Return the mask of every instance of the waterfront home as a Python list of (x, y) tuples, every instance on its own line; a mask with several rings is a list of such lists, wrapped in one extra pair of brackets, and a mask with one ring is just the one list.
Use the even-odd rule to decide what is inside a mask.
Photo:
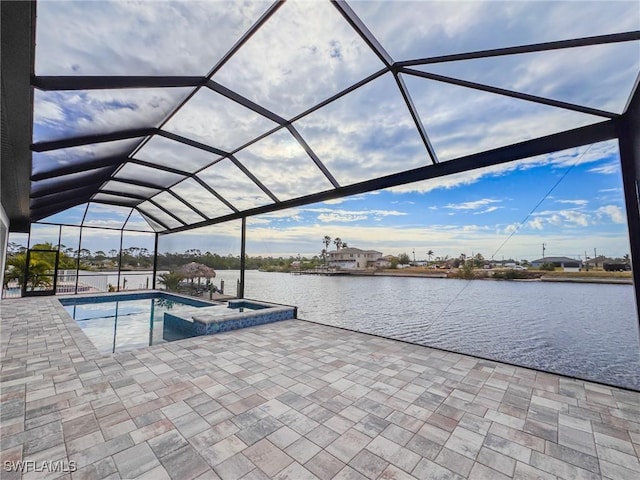
[(532, 261), (531, 264), (533, 267), (538, 268), (546, 263), (551, 263), (557, 268), (562, 268), (566, 272), (579, 272), (581, 267), (581, 261), (567, 257), (545, 257)]
[(336, 268), (346, 270), (354, 270), (373, 269), (377, 267), (377, 262), (382, 259), (383, 255), (382, 252), (371, 250), (364, 250), (357, 248), (350, 247), (328, 252), (328, 266), (331, 268)]

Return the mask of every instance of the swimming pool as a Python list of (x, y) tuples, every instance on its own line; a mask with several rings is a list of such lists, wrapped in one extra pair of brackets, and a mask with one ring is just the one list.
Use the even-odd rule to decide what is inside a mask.
[(160, 292), (147, 292), (136, 294), (122, 294), (65, 298), (58, 299), (65, 309), (78, 324), (101, 353), (115, 353), (165, 342), (185, 338), (185, 334), (164, 328), (164, 312), (179, 313), (199, 307), (211, 307), (217, 304), (221, 310), (226, 310), (223, 305), (201, 301)]

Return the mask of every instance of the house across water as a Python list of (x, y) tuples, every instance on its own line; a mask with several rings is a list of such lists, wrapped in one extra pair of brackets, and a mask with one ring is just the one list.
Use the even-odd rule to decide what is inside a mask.
[(383, 257), (382, 252), (371, 250), (363, 250), (358, 248), (348, 247), (332, 251), (328, 253), (328, 267), (345, 270), (360, 270), (380, 268), (385, 268), (380, 264), (388, 262)]

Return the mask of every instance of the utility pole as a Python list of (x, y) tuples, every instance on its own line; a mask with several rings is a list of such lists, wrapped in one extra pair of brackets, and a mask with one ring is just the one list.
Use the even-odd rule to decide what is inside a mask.
[(413, 249), (413, 258), (414, 266), (416, 261), (415, 254), (415, 249)]
[(597, 254), (595, 246), (594, 249), (594, 260), (595, 264), (594, 269), (597, 269), (598, 264), (597, 259)]
[(542, 243), (542, 257), (544, 260), (545, 256), (546, 244), (544, 243)]
[(589, 265), (588, 260), (589, 260), (587, 256), (586, 251), (585, 252), (585, 259), (586, 271), (589, 271)]

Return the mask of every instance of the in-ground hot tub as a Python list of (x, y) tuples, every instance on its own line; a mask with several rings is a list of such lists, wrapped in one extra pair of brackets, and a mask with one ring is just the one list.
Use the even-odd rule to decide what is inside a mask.
[(165, 312), (164, 321), (164, 329), (174, 331), (186, 336), (192, 336), (209, 335), (248, 327), (297, 318), (297, 307), (288, 306), (246, 299), (228, 300), (227, 305), (223, 304), (173, 313)]

